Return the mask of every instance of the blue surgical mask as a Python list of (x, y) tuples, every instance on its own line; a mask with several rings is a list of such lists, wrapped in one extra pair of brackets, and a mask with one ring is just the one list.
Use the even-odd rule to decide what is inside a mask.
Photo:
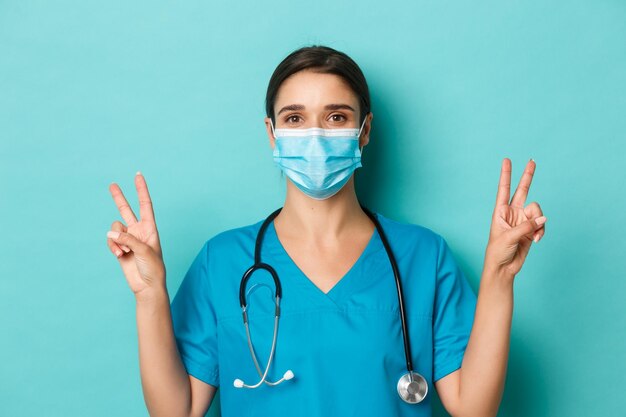
[(311, 198), (318, 200), (326, 199), (337, 193), (347, 182), (355, 169), (361, 167), (362, 151), (359, 147), (359, 138), (365, 122), (365, 118), (360, 129), (353, 128), (325, 129), (316, 127), (303, 129), (275, 129), (270, 118), (270, 123), (275, 139), (275, 145), (273, 153), (274, 162), (290, 179), (298, 188)]

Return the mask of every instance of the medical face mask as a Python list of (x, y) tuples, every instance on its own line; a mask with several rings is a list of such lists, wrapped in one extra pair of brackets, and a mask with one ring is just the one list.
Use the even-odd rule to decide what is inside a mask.
[(292, 128), (280, 129), (275, 129), (271, 120), (270, 121), (275, 140), (273, 155), (274, 162), (290, 179), (298, 188), (311, 198), (319, 200), (327, 199), (337, 193), (348, 181), (354, 170), (362, 166), (361, 162), (362, 152), (359, 148), (359, 138), (365, 122), (365, 118), (360, 129), (352, 128), (328, 129), (318, 128), (296, 129)]

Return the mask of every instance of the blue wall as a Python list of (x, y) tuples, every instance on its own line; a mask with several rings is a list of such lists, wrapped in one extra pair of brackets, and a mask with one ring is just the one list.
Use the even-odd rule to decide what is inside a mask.
[[(363, 202), (387, 216), (428, 226), (446, 237), (476, 291), (502, 157), (512, 158), (515, 185), (528, 158), (538, 161), (529, 201), (539, 201), (548, 218), (546, 237), (533, 248), (515, 284), (515, 307), (509, 370), (500, 416), (609, 416), (623, 413), (626, 346), (626, 264), (624, 164), (626, 153), (626, 3), (622, 1), (511, 1), (435, 2), (361, 1), (271, 2), (55, 1), (0, 1), (0, 330), (0, 416), (147, 416), (140, 385), (134, 299), (115, 259), (106, 246), (106, 232), (119, 215), (106, 187), (115, 180), (138, 208), (132, 177), (138, 169), (145, 174), (152, 194), (168, 272), (168, 288), (172, 297), (201, 244), (218, 231), (258, 221), (284, 201), (285, 184), (273, 162), (263, 123), (265, 89), (273, 69), (287, 53), (300, 46), (321, 43), (349, 53), (364, 70), (372, 91), (374, 127), (356, 183)], [(434, 415), (446, 415), (439, 405)], [(217, 415), (218, 402), (208, 414)]]

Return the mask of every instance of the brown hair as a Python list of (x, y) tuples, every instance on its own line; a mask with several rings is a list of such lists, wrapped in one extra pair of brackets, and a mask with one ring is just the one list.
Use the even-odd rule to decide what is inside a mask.
[(267, 90), (265, 104), (267, 117), (271, 118), (273, 123), (276, 124), (274, 111), (274, 107), (278, 89), (285, 79), (297, 72), (308, 69), (321, 73), (335, 74), (343, 78), (358, 97), (360, 105), (359, 125), (370, 111), (370, 99), (368, 86), (365, 78), (361, 70), (355, 62), (346, 54), (326, 46), (313, 45), (298, 49), (289, 54), (276, 68), (271, 76)]

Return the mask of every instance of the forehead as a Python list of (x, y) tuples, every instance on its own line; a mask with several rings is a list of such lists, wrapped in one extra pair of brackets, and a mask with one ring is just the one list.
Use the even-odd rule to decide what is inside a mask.
[(275, 109), (285, 105), (294, 104), (302, 104), (308, 107), (313, 107), (330, 103), (343, 103), (352, 105), (355, 109), (358, 104), (358, 98), (345, 80), (341, 77), (334, 74), (320, 73), (309, 70), (303, 70), (289, 76), (281, 85), (277, 93), (275, 104)]

